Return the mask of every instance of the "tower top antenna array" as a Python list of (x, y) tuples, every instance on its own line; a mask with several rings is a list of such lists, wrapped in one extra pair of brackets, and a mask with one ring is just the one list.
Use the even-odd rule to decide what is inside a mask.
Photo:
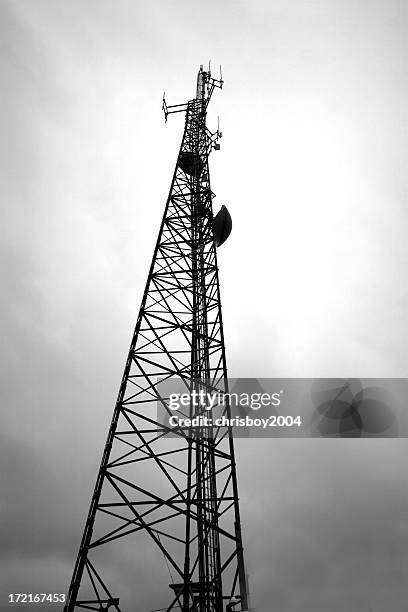
[[(197, 75), (196, 95), (195, 99), (190, 101), (190, 103), (196, 101), (200, 101), (204, 104), (202, 110), (206, 111), (215, 88), (222, 88), (224, 83), (222, 76), (222, 71), (220, 65), (220, 78), (218, 79), (213, 78), (210, 71), (210, 66), (207, 71), (203, 71), (203, 65), (201, 65)], [(164, 111), (166, 121), (169, 114), (181, 112), (186, 112), (188, 108), (189, 102), (175, 105), (167, 105), (165, 98), (165, 94), (163, 94), (163, 105), (162, 107)]]

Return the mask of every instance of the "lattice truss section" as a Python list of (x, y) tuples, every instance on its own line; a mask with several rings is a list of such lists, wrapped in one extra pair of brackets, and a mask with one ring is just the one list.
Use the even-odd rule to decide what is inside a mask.
[[(208, 163), (211, 141), (205, 122), (205, 111), (199, 99), (188, 103), (183, 139), (118, 397), (65, 610), (141, 610), (135, 598), (119, 597), (110, 561), (125, 540), (136, 585), (143, 562), (143, 551), (148, 550), (148, 539), (158, 553), (158, 578), (151, 609), (220, 611), (233, 598), (240, 595), (239, 561), (242, 555), (238, 510), (233, 444), (229, 429), (204, 428), (198, 438), (188, 428), (179, 428), (170, 438), (168, 429), (157, 412), (173, 414), (169, 407), (169, 398), (162, 393), (163, 383), (173, 379), (181, 381), (187, 391), (199, 387), (226, 390), (226, 371), (216, 252), (213, 233), (212, 194), (210, 184)], [(206, 406), (190, 407), (185, 410), (186, 415), (210, 414)], [(228, 402), (217, 408), (220, 414), (229, 414)]]

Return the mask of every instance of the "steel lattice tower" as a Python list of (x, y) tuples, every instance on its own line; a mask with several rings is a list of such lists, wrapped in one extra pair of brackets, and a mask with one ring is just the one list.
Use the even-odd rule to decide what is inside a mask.
[[(215, 87), (222, 87), (223, 81), (215, 79), (201, 67), (198, 74), (196, 97), (184, 104), (168, 106), (163, 99), (164, 116), (176, 112), (185, 112), (184, 133), (145, 289), (101, 463), (64, 611), (69, 612), (79, 609), (125, 611), (120, 602), (108, 561), (120, 545), (132, 543), (135, 579), (137, 580), (137, 560), (143, 552), (143, 546), (138, 550), (138, 537), (145, 536), (164, 557), (172, 578), (171, 591), (166, 584), (167, 601), (152, 599), (151, 609), (166, 605), (165, 610), (216, 612), (246, 610), (248, 606), (232, 431), (202, 426), (199, 435), (191, 429), (179, 428), (169, 437), (169, 430), (158, 417), (157, 405), (168, 411), (168, 397), (162, 397), (160, 383), (175, 379), (191, 392), (210, 388), (227, 392), (227, 375), (216, 249), (229, 231), (221, 226), (230, 219), (224, 207), (214, 221), (208, 162), (211, 149), (218, 149), (219, 130), (212, 132), (206, 126), (207, 107)], [(131, 604), (125, 612), (141, 610), (136, 590)], [(191, 403), (187, 410), (191, 418), (204, 409)], [(229, 415), (228, 400), (223, 413)]]

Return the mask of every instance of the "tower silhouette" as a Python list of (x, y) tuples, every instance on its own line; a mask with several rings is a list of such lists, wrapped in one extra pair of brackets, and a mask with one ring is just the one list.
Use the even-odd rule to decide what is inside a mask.
[[(144, 585), (138, 584), (138, 568), (142, 568), (144, 551), (154, 548), (158, 552), (157, 567), (167, 565), (171, 580), (170, 586), (152, 575), (151, 609), (215, 612), (246, 610), (248, 605), (242, 542), (233, 437), (230, 427), (218, 428), (205, 424), (197, 428), (180, 426), (170, 427), (165, 417), (175, 413), (169, 407), (168, 384), (175, 382), (189, 393), (190, 401), (184, 412), (191, 418), (211, 413), (205, 393), (198, 403), (190, 399), (203, 391), (216, 391), (225, 395), (228, 385), (216, 250), (228, 236), (231, 228), (230, 215), (225, 207), (213, 218), (208, 156), (213, 149), (219, 149), (220, 131), (212, 132), (206, 126), (207, 108), (215, 88), (223, 85), (222, 77), (216, 79), (200, 67), (195, 98), (183, 104), (168, 106), (163, 98), (164, 116), (182, 111), (185, 115), (184, 132), (134, 333), (132, 339), (64, 610), (70, 612), (79, 609), (94, 610), (143, 611), (138, 596)], [(135, 590), (124, 604), (118, 589), (121, 577), (113, 575), (119, 550), (125, 550), (134, 578)], [(223, 404), (222, 415), (230, 416), (228, 399)]]

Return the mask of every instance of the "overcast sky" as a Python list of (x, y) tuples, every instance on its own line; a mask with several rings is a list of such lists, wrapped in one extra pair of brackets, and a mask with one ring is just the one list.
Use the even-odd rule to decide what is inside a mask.
[[(218, 114), (222, 132), (221, 151), (212, 153), (210, 164), (215, 209), (226, 203), (233, 217), (233, 233), (218, 254), (230, 376), (302, 376), (407, 377), (407, 120), (407, 3), (403, 0), (230, 0), (198, 2), (194, 0), (0, 0), (1, 82), (0, 149), (2, 308), (2, 500), (0, 508), (2, 535), (1, 612), (7, 610), (8, 592), (63, 592), (67, 589), (177, 154), (183, 127), (182, 116), (172, 116), (165, 125), (160, 106), (164, 89), (168, 103), (181, 103), (194, 96), (197, 69), (211, 58), (214, 77), (222, 63), (225, 86), (212, 100), (208, 123), (215, 128)], [(238, 463), (244, 533), (253, 604), (259, 611), (400, 611), (407, 601), (408, 543), (406, 464), (406, 440), (278, 440), (238, 441)], [(136, 584), (149, 611), (147, 561), (134, 576), (122, 571), (123, 591)]]

